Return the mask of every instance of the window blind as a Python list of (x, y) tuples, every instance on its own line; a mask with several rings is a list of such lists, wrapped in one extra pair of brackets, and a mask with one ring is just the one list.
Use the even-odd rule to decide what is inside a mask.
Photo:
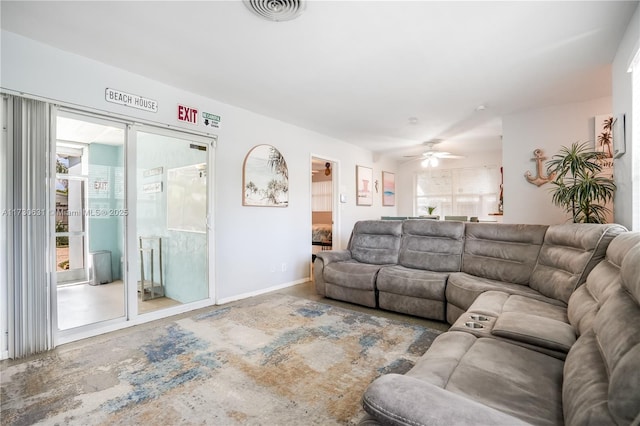
[(53, 329), (51, 321), (50, 282), (51, 277), (48, 257), (49, 227), (50, 137), (50, 121), (49, 106), (43, 102), (7, 95), (5, 105), (6, 122), (1, 153), (3, 168), (2, 173), (3, 188), (2, 193), (2, 229), (7, 231), (2, 242), (3, 248), (1, 284), (6, 294), (6, 340), (8, 357), (19, 358), (51, 349), (53, 345)]

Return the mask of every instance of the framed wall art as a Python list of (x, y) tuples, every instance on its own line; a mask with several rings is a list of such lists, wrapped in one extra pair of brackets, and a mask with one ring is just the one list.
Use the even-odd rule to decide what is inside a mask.
[(372, 168), (356, 165), (356, 183), (357, 189), (356, 200), (356, 205), (369, 206), (373, 205), (373, 195), (372, 191), (373, 175)]
[(612, 138), (613, 116), (609, 114), (610, 115), (601, 115), (595, 117), (594, 132), (595, 150), (602, 153), (605, 158), (613, 158), (613, 142)]
[(382, 174), (382, 189), (383, 187), (382, 204), (384, 206), (395, 206), (395, 174), (390, 172), (383, 171)]
[(264, 144), (266, 145), (259, 145), (251, 149), (245, 158), (243, 169), (243, 206), (249, 206), (280, 207), (288, 207), (288, 168), (285, 160), (281, 153), (273, 146)]

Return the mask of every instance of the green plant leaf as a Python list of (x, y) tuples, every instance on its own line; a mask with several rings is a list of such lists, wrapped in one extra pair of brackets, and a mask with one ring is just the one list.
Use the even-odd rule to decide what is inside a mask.
[(584, 222), (603, 223), (609, 210), (602, 205), (613, 199), (616, 187), (613, 180), (599, 175), (603, 167), (597, 161), (605, 157), (604, 153), (591, 149), (589, 142), (575, 142), (569, 147), (562, 147), (558, 154), (554, 155), (551, 160), (547, 162), (546, 166), (548, 175), (555, 173), (555, 178), (551, 181), (552, 201), (555, 205), (562, 207), (566, 212), (571, 214), (574, 222)]

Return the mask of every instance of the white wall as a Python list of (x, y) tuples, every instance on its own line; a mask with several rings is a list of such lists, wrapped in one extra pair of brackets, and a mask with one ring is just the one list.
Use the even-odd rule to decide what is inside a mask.
[[(415, 177), (417, 173), (423, 170), (419, 161), (413, 161), (403, 164), (398, 167), (399, 171), (396, 177), (396, 187), (402, 189), (399, 193), (397, 198), (398, 216), (412, 216), (415, 214), (413, 210), (414, 206), (414, 195)], [(441, 169), (449, 169), (475, 167), (490, 166), (502, 167), (502, 150), (470, 154), (460, 159), (441, 159), (438, 168)], [(439, 214), (437, 211), (433, 214)], [(498, 187), (495, 191), (499, 191)]]
[(529, 170), (535, 177), (536, 167), (533, 151), (538, 148), (542, 149), (548, 161), (563, 146), (569, 146), (575, 142), (594, 141), (594, 116), (612, 113), (611, 98), (607, 97), (579, 103), (575, 103), (522, 112), (503, 117), (504, 206), (503, 223), (552, 224), (563, 223), (571, 218), (561, 208), (552, 204), (551, 185), (545, 184), (539, 187), (529, 183), (523, 175)]
[[(628, 26), (616, 53), (612, 68), (612, 93), (614, 118), (624, 113), (626, 117), (626, 154), (615, 160), (614, 176), (618, 188), (614, 205), (615, 221), (635, 231), (640, 230), (640, 149), (637, 132), (634, 134), (631, 123), (633, 114), (638, 114), (632, 107), (632, 74), (627, 72), (634, 55), (640, 47), (640, 7), (637, 7), (635, 13)], [(640, 74), (640, 69), (636, 70)], [(631, 142), (635, 139), (635, 144)]]
[[(216, 153), (214, 219), (217, 299), (225, 301), (302, 281), (308, 277), (311, 257), (311, 168), (311, 154), (337, 160), (339, 164), (336, 174), (341, 192), (347, 195), (347, 203), (339, 204), (340, 218), (336, 240), (345, 248), (354, 223), (358, 220), (395, 214), (395, 207), (381, 207), (382, 193), (375, 194), (373, 207), (355, 206), (355, 164), (373, 167), (375, 179), (381, 180), (381, 170), (395, 172), (395, 164), (381, 160), (374, 162), (371, 152), (329, 137), (242, 109), (175, 88), (120, 69), (50, 47), (2, 30), (0, 85), (3, 89), (40, 97), (64, 103), (167, 125), (205, 132), (205, 126), (195, 127), (177, 122), (176, 110), (179, 103), (221, 116), (221, 128), (213, 132), (219, 136)], [(242, 207), (242, 167), (245, 155), (254, 145), (270, 143), (280, 150), (288, 163), (290, 192), (289, 208)], [(160, 108), (156, 114), (106, 102), (104, 94), (107, 87), (157, 100)], [(285, 262), (287, 271), (282, 271)]]

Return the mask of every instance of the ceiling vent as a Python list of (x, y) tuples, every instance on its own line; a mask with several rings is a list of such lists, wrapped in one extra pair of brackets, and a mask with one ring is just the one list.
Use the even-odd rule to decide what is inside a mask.
[(244, 4), (253, 12), (257, 15), (271, 21), (284, 21), (291, 20), (299, 16), (303, 11), (305, 7), (305, 0), (243, 0)]

